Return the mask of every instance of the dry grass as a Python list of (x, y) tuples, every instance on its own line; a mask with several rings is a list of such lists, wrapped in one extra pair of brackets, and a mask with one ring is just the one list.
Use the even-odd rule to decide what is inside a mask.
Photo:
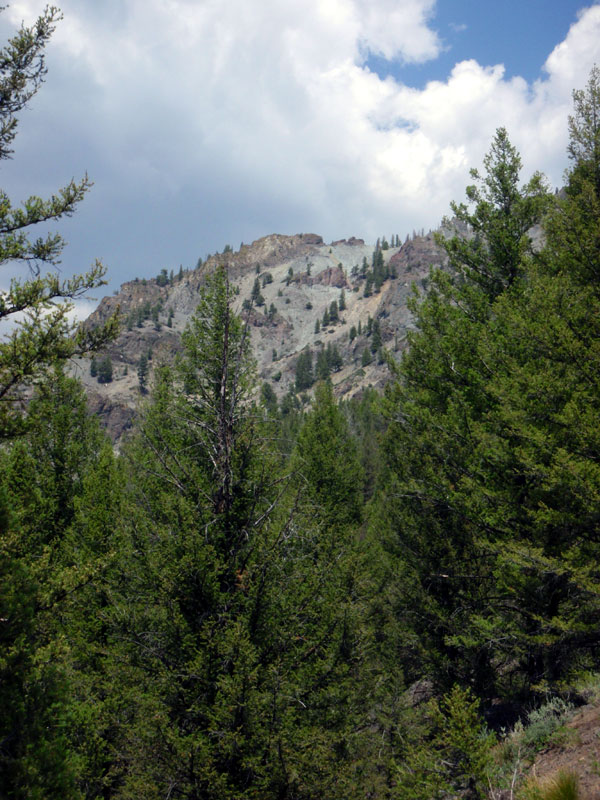
[(560, 771), (555, 775), (544, 779), (530, 778), (524, 785), (519, 793), (519, 800), (580, 800), (579, 781), (578, 777), (574, 772)]

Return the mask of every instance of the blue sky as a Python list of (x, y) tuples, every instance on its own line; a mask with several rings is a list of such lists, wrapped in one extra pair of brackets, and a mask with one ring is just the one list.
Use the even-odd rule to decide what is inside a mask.
[[(1, 165), (1, 185), (15, 201), (30, 195), (46, 196), (87, 171), (96, 184), (74, 217), (55, 225), (70, 243), (63, 257), (63, 275), (84, 270), (98, 256), (108, 266), (109, 292), (136, 276), (154, 276), (164, 267), (193, 266), (200, 256), (272, 233), (316, 232), (328, 240), (357, 236), (373, 242), (378, 236), (436, 227), (454, 199), (462, 201), (471, 166), (479, 166), (497, 127), (504, 126), (523, 157), (523, 180), (539, 168), (558, 186), (566, 165), (567, 123), (573, 88), (584, 87), (592, 64), (600, 61), (600, 4), (532, 0), (491, 3), (439, 0), (160, 0), (62, 0), (63, 18), (47, 50), (48, 79), (21, 118), (14, 159)], [(16, 0), (0, 16), (0, 36), (4, 39), (23, 20), (29, 23), (43, 10), (44, 0)], [(0, 270), (0, 290), (7, 285), (10, 268)]]
[(383, 78), (389, 75), (411, 86), (422, 88), (431, 80), (444, 81), (456, 62), (471, 59), (489, 65), (504, 63), (506, 77), (521, 76), (531, 83), (541, 77), (543, 63), (556, 44), (564, 39), (578, 12), (585, 4), (568, 0), (505, 0), (501, 2), (483, 2), (475, 0), (442, 0), (435, 5), (430, 21), (430, 26), (438, 32), (444, 49), (436, 58), (417, 64), (407, 64), (400, 58), (390, 61), (371, 53), (367, 65)]

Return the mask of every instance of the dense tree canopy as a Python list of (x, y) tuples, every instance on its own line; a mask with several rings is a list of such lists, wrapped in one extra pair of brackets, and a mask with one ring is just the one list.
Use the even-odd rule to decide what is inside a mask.
[[(458, 680), (473, 686), (481, 697), (509, 697), (558, 685), (583, 663), (592, 663), (599, 643), (593, 620), (597, 612), (596, 565), (598, 556), (596, 535), (597, 457), (593, 427), (597, 401), (595, 339), (597, 300), (590, 272), (599, 255), (588, 250), (596, 238), (598, 216), (589, 212), (596, 190), (584, 162), (576, 160), (570, 173), (566, 198), (549, 201), (537, 176), (523, 188), (518, 187), (519, 158), (501, 129), (484, 163), (487, 174), (466, 192), (475, 209), (454, 205), (458, 219), (469, 226), (452, 238), (441, 240), (457, 273), (435, 273), (428, 296), (416, 307), (418, 327), (385, 400), (390, 423), (386, 446), (389, 475), (379, 518), (387, 529), (388, 547), (407, 569), (412, 590), (398, 597), (398, 613), (412, 615), (420, 643), (441, 685)], [(543, 221), (547, 245), (537, 251), (531, 249), (530, 230)], [(593, 75), (585, 95), (575, 94), (576, 105), (599, 102)]]
[[(599, 77), (595, 68), (585, 90), (575, 92), (566, 190), (552, 198), (539, 175), (520, 184), (520, 157), (500, 128), (463, 204), (453, 204), (454, 217), (438, 238), (449, 259), (412, 303), (416, 325), (398, 363), (388, 358), (393, 377), (382, 396), (372, 387), (340, 405), (332, 381), (343, 362), (334, 346), (302, 350), (281, 401), (269, 383), (258, 384), (246, 321), (233, 312), (234, 291), (225, 266), (203, 273), (200, 301), (182, 337), (181, 353), (170, 366), (157, 363), (150, 382), (147, 352), (139, 359), (139, 407), (135, 426), (116, 452), (88, 411), (83, 387), (66, 371), (65, 358), (109, 334), (80, 334), (67, 323), (67, 302), (102, 280), (102, 266), (64, 283), (40, 273), (41, 264), (55, 265), (63, 244), (59, 236), (29, 242), (29, 225), (71, 214), (89, 186), (87, 177), (47, 201), (32, 198), (15, 210), (4, 196), (0, 216), (0, 263), (29, 262), (32, 272), (0, 296), (0, 319), (26, 314), (0, 346), (0, 796), (39, 800), (214, 800), (480, 799), (503, 788), (512, 796), (521, 755), (507, 782), (502, 749), (482, 719), (499, 730), (547, 699), (572, 694), (581, 675), (597, 669), (599, 653), (600, 342), (600, 187), (598, 176)], [(19, 111), (35, 93), (44, 75), (43, 49), (60, 14), (50, 7), (31, 29), (23, 28), (0, 55), (0, 159), (8, 157)], [(387, 357), (380, 322), (369, 316), (362, 364)], [(371, 293), (389, 279), (383, 242), (363, 269)], [(346, 299), (325, 306), (323, 324), (334, 321)], [(92, 365), (100, 381), (111, 379), (109, 358)], [(130, 322), (153, 315), (149, 306)]]

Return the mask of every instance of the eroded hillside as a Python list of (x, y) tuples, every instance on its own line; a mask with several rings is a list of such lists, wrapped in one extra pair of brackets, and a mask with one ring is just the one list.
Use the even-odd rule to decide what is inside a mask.
[(412, 324), (407, 302), (414, 286), (423, 287), (431, 267), (443, 265), (445, 259), (432, 234), (410, 238), (401, 246), (371, 245), (356, 237), (327, 244), (316, 234), (300, 234), (292, 236), (269, 235), (239, 249), (212, 256), (193, 271), (182, 271), (124, 283), (117, 294), (103, 299), (86, 324), (99, 324), (119, 308), (122, 320), (122, 332), (104, 353), (96, 355), (96, 364), (108, 356), (112, 367), (112, 380), (103, 382), (86, 361), (79, 361), (79, 368), (90, 397), (90, 405), (101, 416), (114, 441), (120, 437), (133, 418), (140, 395), (140, 363), (149, 362), (145, 383), (150, 384), (152, 367), (173, 360), (180, 346), (180, 336), (196, 307), (203, 282), (218, 264), (226, 264), (236, 295), (235, 308), (248, 322), (260, 382), (269, 381), (279, 399), (289, 392), (308, 393), (311, 388), (297, 378), (298, 358), (309, 360), (314, 376), (321, 350), (321, 371), (325, 355), (329, 356), (329, 371), (337, 396), (350, 396), (368, 385), (382, 386), (389, 373), (383, 359), (383, 351), (399, 352), (403, 348), (407, 329)]

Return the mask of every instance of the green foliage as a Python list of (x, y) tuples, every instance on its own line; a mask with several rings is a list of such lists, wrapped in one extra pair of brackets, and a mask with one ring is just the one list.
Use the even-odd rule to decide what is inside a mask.
[(109, 355), (106, 355), (99, 360), (97, 367), (97, 379), (99, 383), (110, 383), (113, 379), (113, 368), (112, 361)]
[(598, 106), (600, 98), (600, 70), (595, 64), (590, 73), (588, 83), (585, 90), (577, 90), (573, 91), (574, 114), (569, 117), (569, 130), (570, 138), (567, 150), (569, 157), (574, 163), (576, 175), (571, 174), (571, 184), (576, 177), (576, 184), (582, 180), (590, 182), (597, 197), (600, 197), (600, 125), (598, 115)]
[(382, 341), (380, 324), (379, 320), (374, 320), (372, 324), (372, 336), (370, 346), (371, 351), (373, 354), (380, 350), (382, 346)]
[(326, 354), (327, 362), (332, 372), (337, 372), (342, 368), (343, 364), (343, 360), (338, 348), (337, 345), (333, 345), (329, 341), (326, 350)]
[(565, 724), (573, 713), (575, 707), (556, 697), (528, 712), (524, 723), (519, 721), (503, 742), (502, 753), (504, 761), (512, 765), (517, 758), (521, 760), (532, 760), (536, 754), (553, 743), (558, 745), (565, 730)]
[(309, 346), (300, 353), (296, 362), (295, 379), (295, 388), (298, 393), (311, 387), (314, 381), (312, 365), (312, 353)]
[(260, 291), (260, 282), (258, 276), (254, 282), (252, 291), (251, 296), (251, 300), (255, 305), (260, 306), (264, 305), (265, 303), (264, 299)]
[(360, 495), (362, 484), (362, 474), (355, 445), (350, 436), (345, 418), (335, 403), (331, 383), (326, 381), (317, 385), (313, 407), (299, 433), (295, 455), (297, 467), (307, 482), (314, 501), (318, 504), (327, 525), (338, 527), (360, 522), (362, 515), (362, 505)]
[(385, 429), (385, 423), (381, 410), (380, 395), (374, 388), (368, 388), (359, 397), (355, 397), (343, 404), (342, 410), (348, 422), (349, 429), (356, 443), (363, 475), (363, 495), (366, 504), (372, 497), (382, 469), (381, 439)]
[[(40, 274), (39, 264), (57, 265), (65, 243), (61, 235), (52, 233), (31, 240), (27, 229), (38, 224), (72, 215), (92, 184), (86, 176), (80, 182), (72, 181), (48, 200), (31, 196), (16, 209), (7, 194), (0, 190), (0, 264), (23, 262), (34, 266), (32, 276), (26, 279), (12, 278), (8, 289), (0, 295), (0, 321), (22, 314), (21, 322), (6, 334), (0, 344), (0, 439), (6, 438), (20, 421), (19, 407), (24, 387), (38, 381), (55, 361), (67, 359), (99, 344), (114, 332), (116, 320), (112, 319), (102, 331), (77, 330), (68, 318), (74, 300), (90, 289), (103, 285), (104, 268), (99, 261), (87, 273), (62, 281), (55, 272)], [(39, 89), (45, 73), (44, 50), (61, 15), (55, 7), (49, 6), (31, 27), (23, 26), (1, 51), (0, 66), (0, 86), (3, 99), (0, 111), (0, 159), (9, 159), (17, 129), (17, 115)]]
[(127, 765), (122, 780), (121, 796), (154, 796), (176, 783), (184, 795), (234, 797), (346, 797), (351, 786), (361, 787), (362, 777), (352, 768), (361, 734), (355, 719), (360, 700), (353, 683), (361, 658), (361, 635), (354, 622), (358, 612), (345, 589), (352, 580), (351, 547), (334, 535), (341, 527), (326, 527), (279, 470), (280, 454), (269, 451), (267, 431), (246, 402), (253, 387), (253, 371), (245, 329), (229, 308), (231, 297), (225, 273), (217, 272), (208, 282), (198, 309), (183, 337), (184, 353), (175, 374), (160, 369), (151, 400), (144, 408), (139, 435), (130, 443), (127, 456), (132, 483), (130, 520), (131, 562), (125, 566), (125, 582), (114, 588), (123, 598), (119, 638), (129, 643), (120, 656), (126, 666), (122, 691), (133, 700), (132, 715), (120, 747)]
[(491, 751), (496, 738), (484, 728), (478, 713), (477, 702), (468, 691), (455, 686), (439, 705), (433, 700), (426, 709), (428, 736), (404, 743), (403, 762), (397, 765), (395, 796), (408, 800), (435, 800), (459, 793), (462, 797), (483, 798), (487, 796), (488, 781), (491, 759)]
[(324, 381), (328, 379), (330, 375), (330, 365), (327, 356), (327, 351), (322, 347), (319, 351), (315, 368), (315, 375), (318, 380)]
[[(451, 205), (455, 218), (468, 226), (472, 233), (467, 238), (456, 234), (449, 240), (439, 235), (436, 240), (447, 252), (452, 266), (484, 291), (491, 301), (513, 284), (522, 273), (525, 258), (531, 251), (530, 231), (548, 207), (549, 198), (543, 177), (537, 172), (522, 189), (518, 185), (521, 166), (520, 156), (510, 142), (506, 130), (500, 127), (496, 133), (489, 152), (484, 158), (485, 176), (480, 175), (476, 168), (470, 171), (475, 183), (466, 188), (468, 203), (474, 207), (471, 212), (465, 203)], [(446, 222), (447, 226), (452, 230), (452, 222)]]
[[(506, 357), (514, 344), (515, 352), (538, 348), (539, 336), (519, 330), (512, 312), (531, 296), (520, 281), (524, 269), (536, 275), (527, 232), (548, 204), (538, 175), (521, 190), (517, 187), (520, 159), (500, 129), (484, 162), (486, 177), (473, 173), (479, 184), (466, 190), (475, 208), (471, 214), (465, 206), (452, 206), (459, 219), (469, 224), (476, 235), (441, 241), (458, 273), (456, 280), (443, 273), (434, 274), (427, 297), (416, 307), (418, 326), (398, 371), (399, 382), (386, 393), (391, 424), (387, 440), (388, 489), (381, 499), (391, 551), (398, 549), (410, 571), (411, 596), (406, 605), (420, 608), (414, 621), (433, 672), (443, 684), (450, 680), (472, 685), (482, 698), (520, 687), (526, 691), (545, 676), (552, 679), (566, 667), (556, 648), (567, 630), (556, 622), (559, 607), (563, 624), (573, 613), (558, 600), (574, 588), (558, 561), (550, 568), (551, 553), (533, 533), (531, 510), (522, 514), (531, 482), (526, 465), (515, 461), (537, 442), (528, 432), (516, 446), (517, 417), (507, 409), (532, 397), (534, 361), (522, 372)], [(493, 664), (510, 662), (513, 666), (500, 677)], [(530, 497), (541, 512), (538, 489)], [(518, 388), (514, 383), (520, 373), (524, 382)], [(528, 326), (538, 314), (527, 313)], [(388, 497), (399, 498), (391, 509)]]
[(261, 400), (268, 413), (273, 416), (277, 414), (278, 408), (278, 404), (277, 397), (270, 383), (264, 381), (261, 387)]
[(163, 268), (157, 276), (156, 279), (156, 283), (159, 287), (163, 287), (169, 284), (169, 278), (167, 269)]
[[(56, 371), (41, 385), (28, 407), (25, 436), (1, 452), (0, 502), (5, 510), (0, 538), (0, 577), (2, 657), (0, 661), (0, 700), (3, 710), (0, 726), (0, 794), (11, 798), (78, 798), (75, 782), (77, 760), (68, 740), (73, 706), (72, 684), (69, 675), (74, 649), (74, 627), (69, 627), (69, 638), (65, 635), (74, 597), (98, 573), (95, 559), (81, 557), (85, 539), (92, 531), (78, 528), (79, 501), (85, 495), (85, 482), (94, 470), (103, 441), (96, 420), (88, 417), (84, 392), (77, 382)], [(94, 480), (95, 491), (102, 487)]]
[[(310, 347), (298, 354), (295, 380), (280, 402), (268, 381), (257, 386), (247, 325), (231, 311), (236, 294), (223, 267), (207, 277), (175, 365), (156, 369), (151, 393), (140, 401), (139, 424), (117, 456), (87, 414), (82, 388), (62, 372), (45, 367), (84, 345), (63, 342), (46, 353), (16, 348), (2, 385), (12, 402), (29, 381), (38, 383), (26, 411), (4, 412), (0, 458), (0, 795), (21, 798), (253, 798), (299, 800), (482, 798), (493, 785), (509, 790), (523, 760), (566, 738), (570, 707), (557, 696), (581, 674), (595, 669), (598, 655), (598, 504), (600, 500), (599, 222), (597, 147), (598, 72), (594, 69), (585, 92), (575, 92), (566, 196), (548, 199), (539, 176), (519, 187), (519, 157), (501, 128), (467, 195), (467, 205), (453, 205), (461, 228), (442, 240), (452, 269), (432, 273), (425, 296), (412, 298), (416, 327), (383, 399), (371, 388), (339, 407), (328, 377), (343, 366), (340, 351), (331, 343), (319, 349), (314, 370)], [(384, 359), (381, 320), (350, 328), (350, 342), (364, 333), (363, 365)], [(506, 709), (533, 708), (498, 745), (481, 720), (480, 706), (495, 722)], [(388, 277), (385, 238), (362, 268), (366, 291), (377, 291)], [(521, 793), (530, 800), (577, 797), (572, 775), (552, 785), (528, 784)], [(160, 322), (161, 305), (146, 303), (128, 317), (128, 325)], [(543, 220), (545, 247), (536, 253), (530, 241), (530, 225)], [(145, 395), (151, 350), (138, 363), (139, 390)], [(334, 321), (345, 304), (344, 293), (325, 310), (323, 325)], [(14, 366), (27, 353), (36, 365), (28, 372)], [(260, 301), (260, 277), (255, 278), (252, 299)], [(93, 360), (100, 380), (108, 365)], [(40, 305), (38, 334), (47, 325)], [(163, 269), (156, 283), (173, 282)]]
[(147, 389), (147, 380), (149, 368), (147, 354), (143, 353), (142, 354), (139, 359), (137, 372), (138, 378), (138, 383), (140, 391), (143, 395)]

